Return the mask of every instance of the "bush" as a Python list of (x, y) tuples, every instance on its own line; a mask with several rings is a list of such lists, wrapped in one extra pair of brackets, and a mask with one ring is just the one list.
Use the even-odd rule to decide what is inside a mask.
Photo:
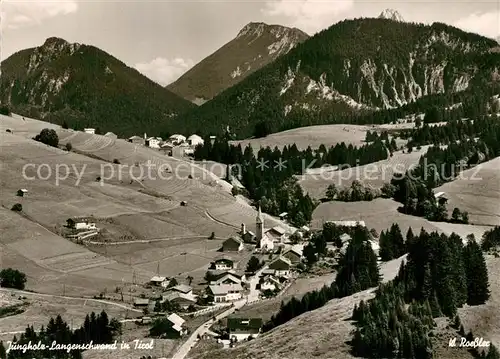
[(113, 158), (113, 163), (116, 164), (120, 164), (120, 161), (119, 160), (115, 158), (114, 160)]
[(59, 139), (57, 133), (52, 129), (44, 128), (40, 133), (40, 134), (33, 139), (37, 141), (53, 147), (58, 147), (59, 141)]
[(0, 271), (0, 283), (1, 287), (18, 289), (22, 290), (25, 288), (26, 278), (25, 274), (17, 270), (11, 268), (7, 268)]
[(239, 190), (237, 186), (233, 186), (231, 192), (233, 196), (235, 196), (239, 194)]
[(67, 142), (65, 148), (66, 146), (66, 149), (68, 152), (72, 150), (72, 144), (69, 142)]
[(68, 125), (66, 121), (64, 121), (61, 126), (63, 129), (68, 129)]
[(23, 209), (21, 204), (19, 203), (17, 203), (13, 205), (11, 209), (13, 211), (21, 212)]
[(1, 105), (0, 108), (0, 114), (7, 116), (11, 116), (11, 114), (10, 107), (7, 105)]

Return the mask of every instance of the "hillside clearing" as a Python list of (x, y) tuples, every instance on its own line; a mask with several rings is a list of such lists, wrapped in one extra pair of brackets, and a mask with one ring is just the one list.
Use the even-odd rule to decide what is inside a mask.
[(262, 147), (281, 148), (287, 145), (291, 145), (295, 144), (299, 149), (305, 149), (309, 146), (313, 149), (319, 148), (322, 144), (328, 148), (342, 142), (356, 146), (363, 146), (367, 131), (374, 131), (381, 132), (385, 130), (395, 129), (412, 128), (414, 124), (394, 125), (372, 125), (368, 126), (341, 124), (323, 125), (304, 127), (289, 130), (271, 134), (266, 137), (237, 141), (233, 141), (232, 144), (240, 144), (243, 148), (250, 144), (255, 151)]

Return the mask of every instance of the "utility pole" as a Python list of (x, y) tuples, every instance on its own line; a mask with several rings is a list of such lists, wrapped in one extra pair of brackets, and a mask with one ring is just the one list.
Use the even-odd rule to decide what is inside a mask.
[(157, 264), (157, 276), (159, 276), (160, 270), (160, 261), (158, 261)]

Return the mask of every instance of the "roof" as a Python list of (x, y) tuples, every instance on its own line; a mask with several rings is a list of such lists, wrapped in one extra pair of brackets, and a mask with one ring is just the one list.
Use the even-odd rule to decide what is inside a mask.
[(137, 135), (130, 137), (129, 140), (142, 140), (143, 138), (139, 136), (135, 136)]
[(274, 232), (280, 235), (283, 235), (287, 232), (284, 229), (278, 226), (276, 226), (270, 229), (266, 230), (266, 233), (270, 232)]
[(339, 237), (342, 242), (343, 243), (350, 240), (351, 238), (351, 236), (349, 234), (345, 233), (343, 234)]
[(162, 301), (173, 301), (177, 299), (182, 299), (186, 301), (193, 302), (193, 304), (197, 300), (193, 297), (189, 295), (183, 293), (177, 292), (167, 292), (166, 294), (162, 295)]
[(274, 282), (276, 284), (280, 284), (280, 281), (272, 274), (266, 274), (266, 275), (262, 277), (260, 282), (262, 283), (267, 281), (272, 282)]
[(148, 305), (149, 303), (149, 299), (145, 298), (137, 298), (134, 300), (134, 304), (137, 305)]
[(175, 134), (173, 135), (172, 135), (168, 138), (173, 139), (186, 139), (186, 137), (180, 134)]
[(148, 141), (155, 140), (156, 141), (160, 141), (158, 138), (154, 137), (150, 137), (146, 140)]
[(303, 252), (302, 248), (299, 246), (293, 246), (288, 250), (283, 254), (285, 254), (291, 252), (292, 252), (296, 254), (300, 257), (302, 256)]
[(310, 228), (307, 226), (305, 225), (301, 227), (301, 230), (306, 231), (310, 231)]
[(214, 280), (218, 280), (226, 276), (230, 275), (240, 280), (242, 279), (243, 275), (238, 273), (233, 270), (209, 270), (209, 273), (213, 276)]
[(29, 191), (26, 189), (20, 189), (20, 191), (25, 193)]
[(273, 268), (280, 264), (278, 263), (281, 262), (286, 264), (289, 266), (293, 265), (292, 264), (291, 262), (288, 258), (282, 257), (281, 256), (278, 258), (269, 265), (269, 268), (272, 269), (283, 269), (281, 268)]
[(229, 330), (246, 329), (253, 329), (257, 330), (262, 328), (263, 322), (262, 318), (228, 318), (227, 321), (227, 326)]
[(176, 325), (177, 326), (181, 327), (185, 322), (185, 320), (181, 317), (175, 313), (172, 313), (167, 317), (167, 321), (168, 320), (174, 324), (174, 329)]
[(228, 293), (230, 291), (243, 291), (242, 285), (238, 284), (222, 284), (220, 285), (210, 285), (209, 288), (211, 292), (215, 295), (224, 295)]
[(150, 282), (162, 282), (166, 280), (167, 280), (167, 278), (163, 276), (153, 276), (150, 280)]
[(193, 134), (187, 138), (189, 139), (187, 140), (203, 140), (202, 137), (199, 136), (195, 134)]
[(192, 291), (193, 289), (193, 288), (189, 286), (184, 284), (180, 284), (180, 285), (175, 286), (169, 289), (172, 290), (177, 291), (183, 293), (188, 293)]
[(228, 258), (220, 258), (215, 260), (214, 259), (214, 263), (222, 262), (226, 262), (226, 263), (228, 262), (232, 264), (234, 263), (234, 261)]
[(436, 198), (438, 198), (444, 195), (446, 193), (444, 192), (437, 192), (439, 193), (435, 193), (434, 196)]
[(234, 236), (233, 236), (229, 238), (223, 242), (223, 245), (232, 241), (238, 243), (238, 244), (242, 244), (242, 243), (241, 239), (238, 238)]
[(279, 217), (283, 217), (288, 215), (288, 213), (286, 212), (282, 212), (284, 213), (279, 214)]

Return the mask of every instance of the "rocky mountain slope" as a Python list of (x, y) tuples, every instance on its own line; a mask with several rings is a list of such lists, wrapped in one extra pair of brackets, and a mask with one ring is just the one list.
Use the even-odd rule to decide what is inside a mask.
[(12, 55), (1, 63), (2, 75), (0, 86), (0, 101), (11, 106), (12, 111), (28, 116), (60, 124), (65, 121), (71, 128), (96, 127), (103, 133), (110, 131), (120, 135), (130, 135), (140, 133), (158, 131), (163, 125), (194, 105), (176, 95), (142, 75), (136, 70), (127, 66), (117, 59), (96, 47), (78, 44), (71, 44), (60, 38), (48, 38), (42, 46), (23, 50)]
[(277, 25), (268, 25), (264, 23), (249, 23), (240, 31), (236, 37), (199, 63), (173, 83), (166, 87), (171, 91), (189, 100), (199, 104), (211, 99), (224, 90), (234, 85), (252, 73), (273, 61), (280, 56), (286, 54), (299, 43), (307, 39), (308, 35), (300, 30)]
[(228, 124), (240, 138), (251, 136), (257, 125), (268, 127), (270, 132), (312, 124), (335, 123), (337, 114), (396, 108), (430, 95), (451, 93), (483, 87), (492, 82), (499, 81), (500, 61), (499, 54), (489, 51), (498, 44), (493, 40), (440, 23), (429, 25), (408, 23), (381, 18), (368, 18), (342, 21), (306, 40), (288, 53), (222, 93), (214, 99), (181, 118), (183, 124), (178, 126), (195, 126), (214, 132), (221, 132)]

